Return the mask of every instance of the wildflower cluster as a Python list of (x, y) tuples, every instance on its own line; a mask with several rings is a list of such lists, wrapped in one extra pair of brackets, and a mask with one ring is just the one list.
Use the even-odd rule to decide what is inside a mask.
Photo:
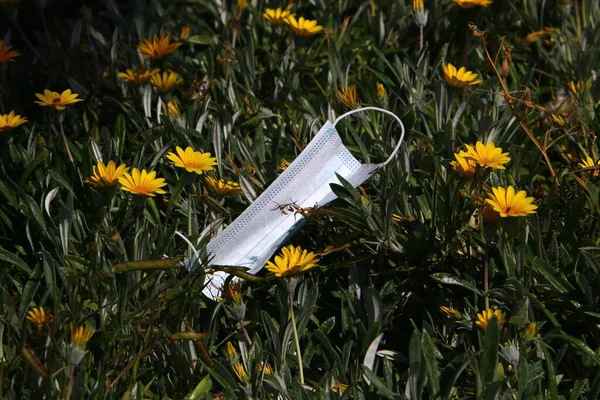
[(324, 27), (319, 25), (316, 20), (311, 20), (300, 17), (296, 20), (296, 15), (287, 10), (282, 10), (281, 8), (273, 9), (267, 8), (263, 15), (264, 17), (271, 25), (278, 26), (286, 24), (289, 26), (293, 33), (299, 36), (311, 36), (323, 31)]

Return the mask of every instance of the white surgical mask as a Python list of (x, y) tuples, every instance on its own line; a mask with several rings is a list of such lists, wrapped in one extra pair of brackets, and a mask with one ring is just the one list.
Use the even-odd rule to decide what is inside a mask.
[[(316, 135), (301, 153), (273, 183), (240, 215), (216, 237), (208, 243), (207, 250), (211, 265), (245, 267), (249, 273), (254, 274), (264, 267), (266, 263), (288, 238), (304, 221), (302, 215), (291, 212), (284, 214), (278, 206), (292, 203), (301, 208), (326, 205), (337, 197), (331, 189), (330, 184), (340, 184), (336, 174), (340, 175), (355, 188), (370, 177), (373, 172), (389, 163), (398, 151), (403, 139), (405, 130), (401, 120), (394, 114), (389, 111), (374, 107), (367, 107), (346, 112), (332, 123), (327, 121)], [(350, 153), (343, 143), (335, 128), (340, 120), (354, 113), (369, 110), (373, 110), (385, 113), (395, 118), (401, 127), (401, 136), (391, 155), (385, 162), (378, 164), (362, 164)], [(212, 274), (208, 274), (204, 294), (211, 298), (219, 295), (228, 274), (220, 270)]]

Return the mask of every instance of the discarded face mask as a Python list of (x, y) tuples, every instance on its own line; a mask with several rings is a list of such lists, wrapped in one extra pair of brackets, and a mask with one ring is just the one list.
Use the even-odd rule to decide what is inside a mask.
[[(329, 184), (340, 183), (336, 173), (356, 187), (370, 177), (373, 172), (389, 163), (395, 156), (402, 142), (405, 132), (402, 121), (392, 112), (375, 107), (366, 107), (347, 112), (336, 119), (333, 124), (327, 121), (302, 152), (258, 198), (222, 232), (208, 243), (207, 250), (211, 265), (245, 267), (249, 273), (254, 274), (264, 267), (267, 261), (281, 246), (305, 221), (302, 215), (295, 213), (282, 213), (279, 205), (292, 204), (301, 208), (326, 205), (337, 197), (331, 189)], [(402, 133), (398, 142), (392, 153), (385, 162), (378, 164), (361, 164), (346, 148), (335, 128), (340, 120), (352, 114), (368, 110), (378, 111), (393, 116), (400, 125)], [(202, 293), (213, 299), (219, 295), (228, 274), (220, 270), (208, 275)]]

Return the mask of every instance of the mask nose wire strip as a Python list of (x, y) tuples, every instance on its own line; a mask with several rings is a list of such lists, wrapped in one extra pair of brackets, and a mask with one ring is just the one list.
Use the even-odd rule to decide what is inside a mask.
[(382, 167), (388, 164), (394, 157), (398, 151), (403, 141), (405, 133), (405, 128), (400, 118), (395, 114), (387, 110), (376, 107), (365, 107), (353, 110), (352, 110), (345, 113), (340, 116), (334, 121), (333, 126), (335, 127), (340, 120), (355, 113), (367, 111), (371, 110), (374, 111), (378, 111), (387, 114), (391, 116), (400, 124), (402, 132), (399, 140), (397, 144), (388, 159), (379, 165)]

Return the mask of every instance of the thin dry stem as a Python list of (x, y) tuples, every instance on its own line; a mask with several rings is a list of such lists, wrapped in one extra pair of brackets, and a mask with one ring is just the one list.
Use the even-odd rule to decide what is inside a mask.
[[(538, 149), (542, 155), (553, 178), (556, 184), (560, 185), (554, 169), (546, 151), (535, 137), (531, 131), (519, 116), (519, 114), (514, 106), (513, 102), (520, 100), (511, 96), (509, 91), (489, 52), (485, 42), (485, 38), (486, 36), (485, 31), (480, 31), (476, 26), (471, 24), (470, 27), (474, 35), (479, 38), (485, 53), (487, 60), (490, 64), (495, 74), (498, 81), (502, 87), (503, 95), (506, 100), (509, 107), (514, 116), (523, 130)], [(501, 46), (503, 45), (503, 40)]]

